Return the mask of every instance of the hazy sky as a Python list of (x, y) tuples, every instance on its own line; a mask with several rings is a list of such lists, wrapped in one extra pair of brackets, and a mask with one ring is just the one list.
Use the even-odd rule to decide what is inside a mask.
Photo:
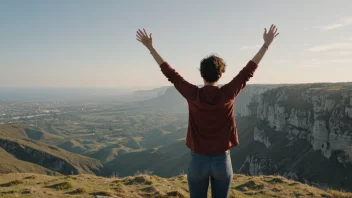
[(275, 23), (279, 29), (280, 35), (274, 42), (250, 83), (291, 83), (352, 81), (352, 0), (338, 1), (323, 0), (307, 1), (213, 1), (168, 1), (106, 0), (102, 1), (76, 0), (64, 0), (56, 1), (38, 0), (26, 1), (13, 0), (0, 2), (0, 87), (114, 87), (143, 88), (170, 85), (147, 50), (135, 40), (136, 29), (144, 27), (153, 34), (154, 46), (169, 63), (191, 83), (202, 84), (202, 80), (197, 69), (202, 58), (215, 52), (226, 60), (228, 68), (219, 83), (225, 83), (232, 79), (237, 73), (257, 51), (262, 43), (262, 35), (264, 27), (269, 27), (271, 23)]

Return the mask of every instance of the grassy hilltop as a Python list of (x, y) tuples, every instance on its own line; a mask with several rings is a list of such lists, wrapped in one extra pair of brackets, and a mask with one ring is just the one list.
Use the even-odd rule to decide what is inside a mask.
[[(93, 197), (96, 195), (130, 198), (135, 197), (189, 197), (189, 195), (186, 175), (182, 175), (170, 178), (163, 178), (146, 174), (140, 174), (133, 176), (121, 178), (107, 178), (90, 175), (53, 176), (25, 173), (12, 173), (0, 175), (0, 197), (27, 197), (44, 198), (49, 197), (53, 198), (60, 197)], [(231, 198), (240, 198), (255, 197), (259, 198), (280, 197), (339, 197), (343, 198), (352, 197), (352, 193), (347, 193), (330, 190), (326, 191), (277, 176), (256, 176), (254, 177), (242, 175), (235, 175), (231, 189)]]

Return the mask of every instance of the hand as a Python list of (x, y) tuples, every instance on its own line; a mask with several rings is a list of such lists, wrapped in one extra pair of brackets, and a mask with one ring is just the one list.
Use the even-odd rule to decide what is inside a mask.
[(145, 29), (143, 27), (143, 31), (139, 29), (138, 30), (136, 36), (137, 38), (136, 39), (149, 49), (152, 49), (153, 48), (152, 41), (152, 36), (151, 32), (148, 38), (148, 35)]
[(275, 25), (271, 25), (271, 26), (268, 32), (267, 31), (266, 27), (263, 35), (264, 42), (265, 41), (264, 45), (268, 46), (267, 47), (271, 44), (275, 37), (279, 35), (278, 30)]

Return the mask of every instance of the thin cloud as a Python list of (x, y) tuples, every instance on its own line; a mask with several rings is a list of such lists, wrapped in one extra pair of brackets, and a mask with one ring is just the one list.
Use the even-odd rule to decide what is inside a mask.
[(352, 59), (333, 59), (329, 60), (323, 60), (317, 64), (324, 64), (339, 63), (352, 63)]
[(262, 46), (260, 45), (253, 45), (251, 46), (243, 46), (239, 49), (244, 50), (257, 48), (260, 48)]
[(274, 61), (275, 63), (282, 64), (287, 64), (292, 63), (295, 61), (288, 59), (278, 59)]
[(346, 26), (346, 24), (339, 23), (337, 24), (332, 24), (321, 27), (321, 29), (326, 31), (335, 29), (340, 28)]
[(345, 27), (351, 25), (352, 25), (352, 17), (346, 17), (341, 19), (337, 22), (323, 26), (320, 27), (320, 29), (326, 31), (333, 30), (339, 28)]
[(332, 50), (340, 49), (341, 50), (352, 49), (352, 44), (351, 42), (347, 42), (345, 43), (335, 43), (323, 45), (320, 45), (313, 47), (305, 49), (305, 51), (314, 52), (318, 52)]
[(302, 65), (297, 65), (297, 67), (303, 68), (307, 68), (318, 67), (318, 65), (310, 64), (300, 64)]
[(352, 63), (352, 59), (329, 59), (325, 60), (317, 59), (313, 59), (305, 63), (300, 63), (302, 64), (297, 65), (297, 67), (308, 68), (317, 67), (326, 65), (339, 64), (345, 64)]
[(345, 52), (340, 52), (339, 54), (344, 56), (345, 55), (352, 55), (352, 51), (343, 51)]

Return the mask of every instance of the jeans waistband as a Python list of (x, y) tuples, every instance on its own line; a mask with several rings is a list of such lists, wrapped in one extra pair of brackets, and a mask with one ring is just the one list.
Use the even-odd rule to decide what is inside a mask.
[(193, 151), (190, 152), (193, 154), (202, 155), (213, 156), (225, 154), (230, 154), (230, 150), (228, 150), (222, 153), (210, 154), (200, 154)]

